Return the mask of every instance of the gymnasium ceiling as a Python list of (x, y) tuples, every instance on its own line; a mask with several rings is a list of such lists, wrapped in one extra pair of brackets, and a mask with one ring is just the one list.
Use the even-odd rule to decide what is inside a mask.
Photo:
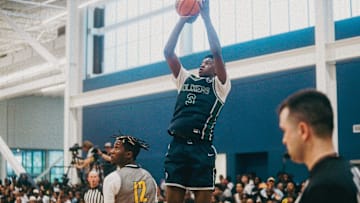
[[(18, 28), (26, 32), (34, 39), (35, 39), (42, 44), (56, 39), (60, 28), (66, 25), (66, 0), (0, 0), (0, 4), (1, 12), (7, 16)], [(23, 49), (30, 46), (28, 42), (22, 39), (12, 25), (9, 25), (8, 21), (1, 14), (0, 19), (0, 57)]]
[[(53, 71), (54, 68), (46, 70), (40, 70), (43, 63), (56, 62), (51, 64), (57, 64), (64, 59), (65, 53), (65, 38), (64, 36), (67, 19), (67, 4), (68, 0), (0, 0), (0, 96), (0, 100), (6, 98), (10, 98), (23, 95), (32, 95), (59, 96), (63, 95), (63, 87), (54, 92), (38, 94), (40, 89), (45, 87), (56, 86), (64, 82), (50, 83), (47, 85), (41, 85), (35, 86), (37, 80), (39, 84), (42, 79), (46, 79), (51, 80), (51, 77), (58, 77), (64, 72), (62, 69)], [(79, 8), (105, 1), (106, 0), (70, 0), (73, 1), (78, 1)], [(55, 43), (61, 43), (53, 46), (61, 47), (63, 48), (54, 51), (48, 46)], [(35, 57), (28, 59), (28, 53), (36, 53)], [(25, 86), (28, 90), (22, 90)]]

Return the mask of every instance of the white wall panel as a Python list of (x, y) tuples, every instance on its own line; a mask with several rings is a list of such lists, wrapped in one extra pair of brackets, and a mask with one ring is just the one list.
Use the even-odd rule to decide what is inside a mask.
[[(8, 100), (8, 105), (7, 110), (8, 114), (6, 119), (7, 121), (7, 135), (8, 139), (7, 143), (10, 148), (40, 149), (63, 149), (63, 98), (39, 97), (24, 97), (22, 98)], [(0, 125), (5, 125), (3, 123), (0, 118)], [(0, 111), (2, 111), (3, 107), (0, 107)], [(2, 127), (0, 132), (4, 131)]]

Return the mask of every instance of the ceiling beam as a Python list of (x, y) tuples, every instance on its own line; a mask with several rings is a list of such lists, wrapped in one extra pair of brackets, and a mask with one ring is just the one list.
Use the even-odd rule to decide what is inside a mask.
[(46, 2), (35, 2), (31, 1), (17, 0), (7, 0), (9, 1), (18, 3), (23, 4), (32, 5), (44, 7), (58, 9), (66, 9), (66, 7), (60, 6), (49, 4)]
[(64, 74), (62, 73), (58, 73), (60, 74), (53, 75), (35, 80), (26, 82), (13, 86), (6, 88), (1, 89), (0, 94), (0, 100), (3, 100), (16, 97), (19, 96), (28, 94), (31, 92), (40, 90), (40, 89), (48, 87), (57, 85), (62, 84), (65, 82)]
[(17, 45), (16, 46), (14, 45), (7, 44), (4, 46), (0, 46), (0, 56), (5, 56), (9, 54), (10, 53), (17, 52), (15, 51), (20, 51), (26, 48), (25, 46)]
[[(16, 71), (8, 72), (1, 74), (0, 75), (0, 88), (9, 87), (9, 86), (13, 86), (19, 83), (23, 83), (27, 81), (34, 80), (38, 78), (47, 77), (45, 76), (55, 75), (60, 73), (63, 72), (66, 60), (67, 59), (63, 58), (59, 60), (59, 64), (58, 65), (54, 65), (49, 63), (43, 63), (20, 69), (20, 70)], [(30, 64), (25, 62), (24, 64)], [(14, 68), (16, 67), (18, 66), (14, 66)]]
[(44, 64), (46, 65), (32, 67), (23, 71), (20, 71), (6, 75), (4, 75), (0, 76), (0, 88), (9, 87), (16, 85), (20, 83), (24, 83), (28, 81), (35, 80), (39, 78), (42, 78), (51, 75), (59, 74), (63, 70), (57, 67), (52, 67), (48, 64)]
[(14, 22), (6, 15), (2, 9), (0, 9), (0, 16), (2, 16), (5, 21), (14, 29), (19, 36), (20, 37), (25, 40), (25, 42), (29, 43), (32, 48), (37, 52), (38, 52), (40, 56), (42, 56), (45, 60), (49, 62), (49, 63), (56, 64), (58, 63), (56, 57), (52, 54), (43, 46), (37, 41), (30, 36), (29, 33), (26, 32), (18, 27), (15, 22)]
[[(23, 10), (28, 11), (30, 10), (33, 9), (40, 7), (39, 5), (35, 5), (33, 6), (29, 6), (25, 9)], [(48, 0), (43, 2), (41, 3), (46, 5), (47, 4), (48, 4), (52, 3), (58, 0)]]
[(19, 17), (33, 20), (39, 20), (39, 22), (42, 18), (38, 15), (34, 14), (31, 14), (31, 15), (19, 12), (15, 12), (3, 10), (6, 15), (15, 17)]

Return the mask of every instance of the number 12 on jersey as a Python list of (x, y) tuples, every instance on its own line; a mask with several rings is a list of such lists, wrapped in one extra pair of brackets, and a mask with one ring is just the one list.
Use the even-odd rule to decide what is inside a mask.
[(145, 181), (136, 181), (138, 182), (134, 182), (134, 199), (135, 203), (145, 203), (149, 200), (145, 197), (146, 191), (146, 185)]

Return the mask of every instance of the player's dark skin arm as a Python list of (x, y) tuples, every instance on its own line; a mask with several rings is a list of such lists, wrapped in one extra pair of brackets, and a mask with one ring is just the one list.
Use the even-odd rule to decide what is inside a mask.
[(164, 49), (164, 55), (167, 62), (175, 78), (177, 78), (178, 75), (181, 67), (181, 64), (179, 59), (175, 53), (175, 48), (180, 34), (186, 22), (186, 18), (181, 17), (177, 23), (170, 36)]
[(175, 48), (178, 41), (179, 36), (185, 24), (185, 23), (189, 22), (190, 23), (194, 21), (197, 17), (198, 16), (195, 16), (191, 17), (181, 17), (175, 26), (165, 46), (164, 51), (164, 55), (167, 62), (175, 78), (177, 78), (178, 75), (181, 67), (181, 63), (179, 59), (175, 53)]
[(223, 62), (221, 47), (220, 42), (212, 23), (210, 18), (209, 11), (209, 1), (203, 1), (201, 5), (201, 8), (200, 13), (206, 28), (207, 32), (208, 40), (210, 48), (210, 50), (214, 58), (215, 72), (220, 81), (224, 84), (226, 80), (227, 75), (226, 73), (224, 61)]

